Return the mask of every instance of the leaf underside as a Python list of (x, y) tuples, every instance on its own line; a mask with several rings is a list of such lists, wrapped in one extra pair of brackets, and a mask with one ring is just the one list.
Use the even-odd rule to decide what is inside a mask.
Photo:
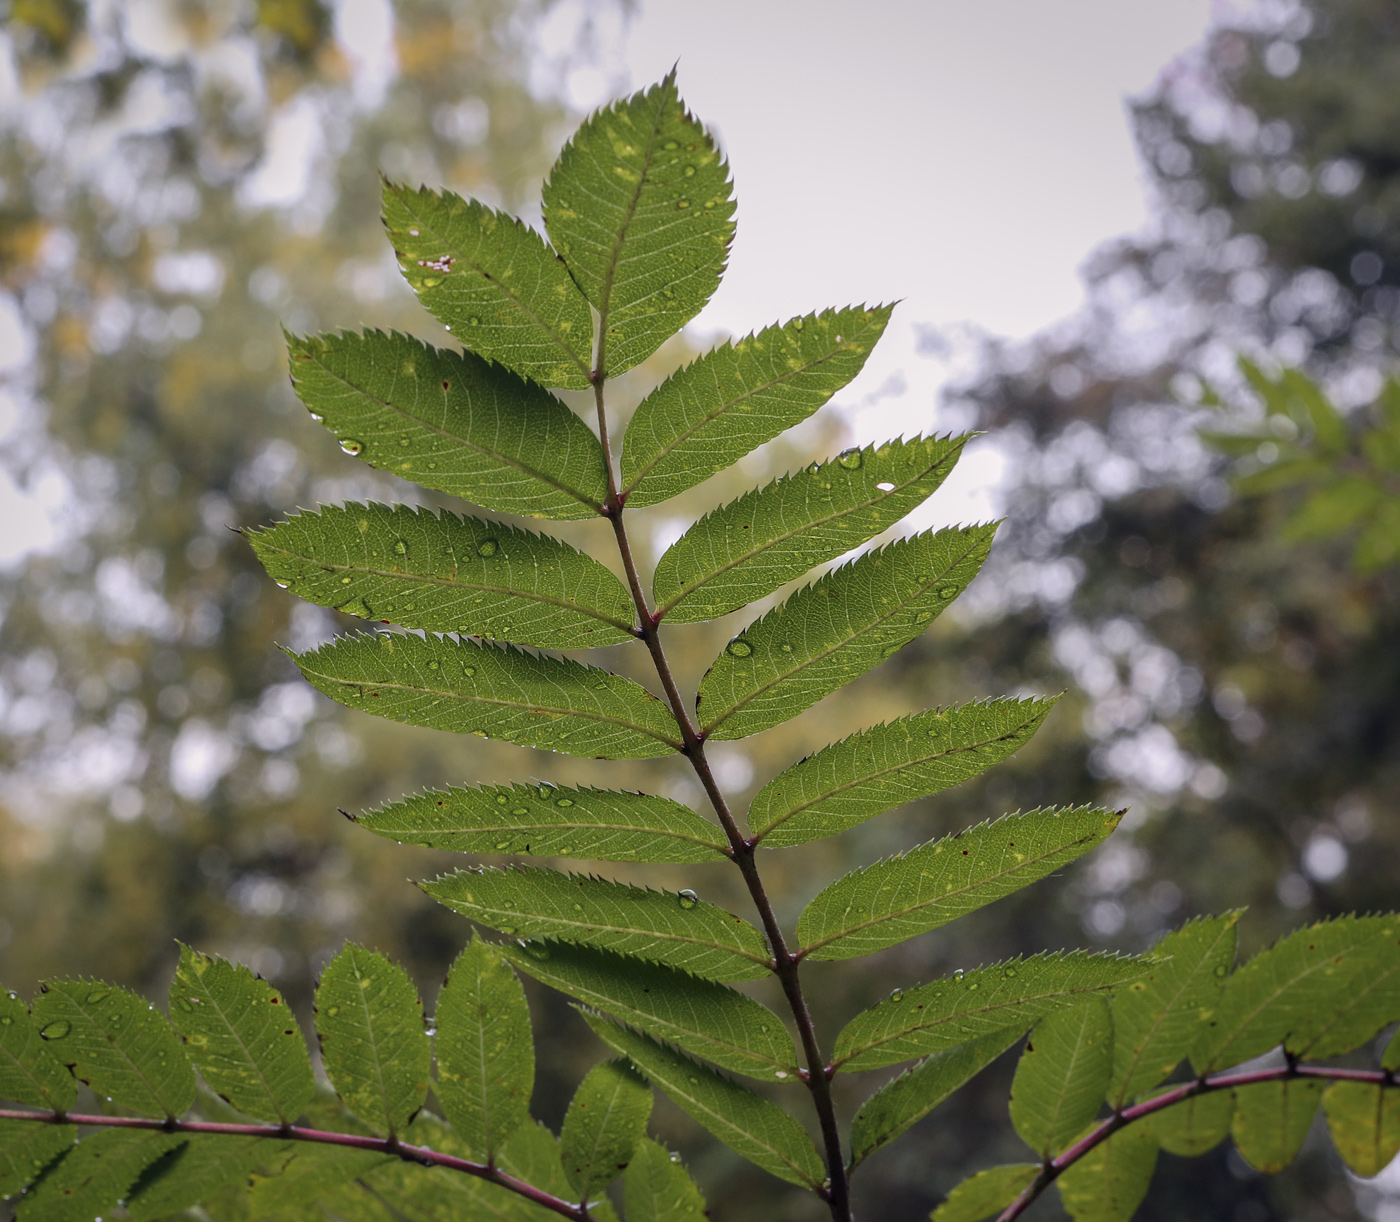
[(73, 1077), (48, 1047), (24, 1002), (0, 987), (0, 1097), (25, 1105), (59, 1111), (69, 1110), (76, 1098), (76, 1084)]
[(1281, 1171), (1293, 1161), (1309, 1131), (1323, 1093), (1324, 1083), (1304, 1078), (1253, 1084), (1235, 1089), (1235, 1109), (1231, 1133), (1240, 1155), (1257, 1170), (1271, 1175)]
[(1215, 1147), (1229, 1135), (1235, 1110), (1235, 1099), (1232, 1091), (1220, 1090), (1193, 1096), (1158, 1113), (1149, 1122), (1161, 1148), (1180, 1157), (1196, 1157)]
[(1103, 997), (1089, 997), (1077, 1005), (1049, 1014), (1037, 1024), (1018, 1064), (1011, 1092), (1010, 1113), (1016, 1132), (1038, 1155), (1048, 1158), (1064, 1150), (1099, 1113), (1108, 1087), (1113, 1063), (1113, 1024), (1108, 1004)]
[(990, 1168), (978, 1172), (958, 1185), (949, 1196), (931, 1215), (932, 1222), (979, 1222), (1001, 1211), (1015, 1200), (1032, 1182), (1041, 1169), (1038, 1164), (1012, 1164)]
[(561, 1158), (571, 1185), (581, 1200), (589, 1200), (597, 1191), (613, 1181), (630, 1162), (638, 1142), (643, 1138), (653, 1103), (651, 1087), (622, 1059), (595, 1065), (579, 1085), (569, 1105), (560, 1134)]
[(1131, 1125), (1096, 1146), (1057, 1179), (1056, 1184), (1063, 1205), (1075, 1222), (1130, 1222), (1148, 1192), (1157, 1161), (1158, 1145), (1150, 1126)]
[(703, 1196), (685, 1169), (662, 1146), (644, 1138), (638, 1145), (624, 1178), (626, 1222), (705, 1222), (707, 1211)]
[(1376, 1176), (1389, 1165), (1400, 1151), (1400, 1090), (1388, 1089), (1377, 1083), (1347, 1082), (1333, 1083), (1323, 1094), (1323, 1106), (1332, 1140), (1352, 1173), (1365, 1178)]

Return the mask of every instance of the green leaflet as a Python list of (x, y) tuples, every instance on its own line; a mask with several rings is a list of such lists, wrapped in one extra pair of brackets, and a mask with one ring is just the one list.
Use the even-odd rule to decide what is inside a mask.
[(1145, 975), (1125, 986), (1114, 996), (1114, 1069), (1110, 1098), (1120, 1106), (1162, 1081), (1186, 1055), (1201, 1026), (1216, 1007), (1224, 981), (1233, 966), (1236, 948), (1236, 928), (1242, 909), (1221, 916), (1198, 919), (1163, 937), (1152, 952), (1162, 958)]
[(623, 493), (632, 507), (656, 504), (693, 487), (812, 414), (859, 373), (873, 347), (883, 333), (893, 306), (828, 310), (772, 326), (702, 356), (661, 384), (639, 405), (626, 431), (621, 463)]
[(1374, 945), (1367, 951), (1365, 968), (1354, 976), (1328, 1017), (1305, 1033), (1297, 1032), (1288, 1039), (1289, 1051), (1306, 1060), (1340, 1055), (1360, 1046), (1400, 1016), (1400, 947), (1391, 939)]
[(1392, 1072), (1400, 1071), (1400, 1030), (1397, 1030), (1386, 1045), (1381, 1058), (1381, 1067)]
[(1339, 1153), (1352, 1172), (1364, 1178), (1376, 1176), (1400, 1153), (1400, 1089), (1384, 1087), (1375, 1083), (1341, 1081), (1332, 1084), (1324, 1093), (1322, 1103), (1330, 1133)]
[(391, 621), (410, 628), (467, 634), (546, 648), (566, 649), (611, 645), (631, 638), (635, 613), (630, 595), (617, 577), (596, 560), (555, 539), (487, 520), (398, 506), (353, 503), (298, 515), (247, 536), (270, 576), (306, 600), (365, 618)]
[(535, 655), (515, 648), (403, 634), (361, 635), (340, 638), (307, 653), (292, 656), (305, 677), (321, 691), (347, 706), (418, 726), (471, 734), (588, 757), (611, 758), (649, 758), (667, 754), (681, 746), (674, 720), (661, 701), (629, 679), (568, 659)]
[(629, 1061), (659, 1089), (713, 1135), (748, 1160), (787, 1182), (817, 1188), (825, 1181), (825, 1170), (808, 1134), (795, 1119), (754, 1092), (719, 1073), (623, 1025), (584, 1011), (583, 1016), (598, 1037)]
[(1019, 1039), (1024, 1032), (1017, 1026), (937, 1054), (906, 1071), (883, 1087), (862, 1104), (852, 1123), (850, 1138), (852, 1152), (850, 1164), (853, 1168), (878, 1149), (892, 1141), (929, 1113)]
[(732, 189), (728, 169), (702, 125), (687, 112), (675, 88), (674, 70), (660, 83), (591, 114), (565, 145), (543, 188), (544, 221), (550, 236), (573, 277), (602, 320), (596, 366), (612, 377), (642, 362), (700, 311), (718, 287), (734, 232)]
[(809, 903), (800, 916), (797, 933), (805, 955), (822, 961), (867, 955), (937, 928), (1043, 878), (1101, 843), (1116, 827), (1123, 813), (1085, 807), (1072, 809), (1038, 810), (1006, 817), (921, 846), (853, 872), (832, 883)]
[(643, 960), (564, 943), (534, 942), (501, 948), (506, 958), (520, 970), (582, 1002), (732, 1071), (769, 1081), (798, 1081), (792, 1039), (780, 1019), (760, 1003), (729, 987)]
[(163, 1154), (189, 1139), (183, 1135), (157, 1131), (115, 1128), (103, 1130), (79, 1142), (18, 1204), (16, 1215), (20, 1222), (90, 1222), (107, 1214), (134, 1184), (144, 1169)]
[(1130, 1222), (1147, 1193), (1157, 1161), (1158, 1145), (1151, 1126), (1136, 1124), (1126, 1127), (1098, 1145), (1057, 1178), (1056, 1185), (1064, 1208), (1076, 1222)]
[(423, 1021), (422, 1002), (404, 970), (373, 951), (348, 943), (324, 969), (316, 994), (316, 1023), (325, 1071), (346, 1107), (374, 1133), (390, 1136), (398, 1134), (422, 1105), (430, 1082), (430, 1047)]
[(723, 740), (742, 738), (783, 722), (874, 667), (920, 635), (977, 574), (989, 550), (996, 523), (926, 533), (898, 541), (826, 574), (747, 627), (729, 643), (702, 680), (696, 707), (706, 736)]
[(265, 1138), (240, 1138), (195, 1134), (186, 1136), (184, 1144), (167, 1152), (147, 1167), (126, 1196), (125, 1207), (130, 1222), (154, 1222), (179, 1215), (181, 1211), (205, 1201), (241, 1191), (251, 1173), (271, 1160), (291, 1152), (295, 1143)]
[(698, 900), (692, 892), (670, 893), (635, 887), (589, 876), (565, 874), (545, 869), (476, 867), (418, 885), (434, 899), (475, 922), (513, 936), (551, 939), (585, 945), (662, 963), (711, 980), (744, 980), (761, 978), (770, 971), (771, 956), (762, 935), (752, 925), (718, 907)]
[(816, 752), (773, 778), (754, 798), (747, 817), (751, 830), (768, 847), (788, 846), (839, 833), (889, 809), (922, 798), (970, 779), (1012, 754), (1032, 736), (1059, 697), (1048, 700), (998, 700), (924, 712), (867, 729)]
[(1386, 968), (1394, 961), (1400, 916), (1381, 917), (1342, 917), (1298, 930), (1238, 968), (1227, 981), (1209, 1024), (1200, 1028), (1189, 1057), (1199, 1074), (1246, 1061), (1285, 1041), (1290, 1050), (1311, 1045), (1348, 1006), (1355, 988), (1372, 972)]
[(978, 1172), (959, 1184), (948, 1197), (930, 1216), (932, 1222), (978, 1222), (1000, 1212), (1009, 1205), (1035, 1180), (1041, 1169), (1038, 1164), (1012, 1164), (991, 1168)]
[(294, 1151), (268, 1175), (254, 1174), (250, 1177), (249, 1212), (253, 1219), (292, 1217), (322, 1218), (321, 1212), (308, 1208), (340, 1186), (381, 1166), (399, 1161), (395, 1155), (330, 1145), (296, 1143)]
[(189, 1049), (191, 1058), (210, 1087), (241, 1112), (260, 1120), (291, 1125), (315, 1095), (315, 1082), (305, 1042), (294, 1015), (274, 988), (247, 968), (194, 952), (182, 944), (180, 961), (171, 988), (171, 1021)]
[(496, 511), (557, 520), (588, 518), (598, 513), (606, 496), (607, 476), (599, 443), (585, 423), (550, 392), (472, 354), (435, 349), (407, 335), (374, 331), (287, 339), (293, 384), (298, 396), (338, 439), (342, 449), (372, 466)]
[(0, 987), (0, 1099), (8, 1099), (20, 1104), (56, 1111), (66, 1111), (76, 1100), (76, 1082), (47, 1047), (30, 1015), (29, 1008), (14, 994)]
[(100, 981), (56, 980), (45, 982), (33, 1006), (33, 1020), (56, 1057), (71, 1068), (76, 1077), (90, 1084), (95, 1092), (140, 1115), (178, 1117), (193, 1104), (196, 1086), (194, 1071), (168, 1021), (143, 998), (127, 990)]
[(1182, 1102), (1166, 1108), (1142, 1123), (1150, 1125), (1161, 1148), (1180, 1157), (1196, 1157), (1215, 1147), (1229, 1135), (1235, 1111), (1234, 1093), (1229, 1090), (1218, 1090), (1192, 1096)]
[(54, 1160), (70, 1151), (77, 1138), (76, 1126), (40, 1123), (26, 1120), (0, 1120), (0, 1200), (7, 1199), (22, 1191)]
[(1255, 1169), (1268, 1174), (1275, 1174), (1289, 1165), (1296, 1156), (1312, 1124), (1325, 1084), (1319, 1081), (1302, 1079), (1265, 1082), (1235, 1089), (1236, 1107), (1231, 1132), (1240, 1155)]
[(579, 787), (519, 784), (426, 791), (354, 818), (357, 825), (396, 841), (461, 852), (571, 857), (612, 861), (693, 863), (718, 861), (729, 854), (722, 830), (676, 801), (655, 795)]
[(384, 222), (403, 274), (426, 308), (469, 350), (537, 383), (576, 390), (588, 389), (594, 326), (589, 308), (562, 265), (540, 235), (515, 218), (449, 192), (414, 189), (385, 182), (383, 194)]
[(1109, 1085), (1113, 1064), (1113, 1021), (1106, 999), (1093, 996), (1072, 1007), (1049, 1014), (1036, 1025), (1017, 1066), (1010, 1101), (1011, 1120), (1019, 1136), (1040, 1156), (1050, 1158), (1069, 1146), (1100, 1111)]
[(658, 561), (653, 581), (657, 617), (689, 624), (716, 618), (768, 594), (817, 565), (842, 555), (892, 526), (931, 495), (953, 467), (967, 438), (916, 438), (851, 450), (748, 493), (697, 521)]
[(476, 1160), (492, 1161), (511, 1134), (528, 1121), (528, 1109), (534, 1082), (535, 1060), (530, 1016), (522, 985), (497, 949), (475, 938), (458, 956), (437, 999), (435, 1010), (437, 1077), (433, 1088), (443, 1111)]
[(704, 1197), (683, 1166), (661, 1146), (645, 1137), (638, 1145), (624, 1175), (624, 1205), (626, 1222), (706, 1222), (707, 1212)]
[(561, 1158), (570, 1183), (580, 1200), (588, 1201), (617, 1177), (629, 1164), (639, 1141), (643, 1138), (653, 1105), (652, 1088), (622, 1059), (595, 1064), (572, 1096), (560, 1134)]
[(1152, 961), (1076, 951), (1009, 960), (909, 989), (896, 989), (892, 995), (854, 1017), (838, 1036), (833, 1064), (846, 1071), (874, 1069), (932, 1054), (1011, 1027), (1025, 1029), (1047, 1014), (1085, 1000), (1086, 995), (1115, 987), (1144, 973)]

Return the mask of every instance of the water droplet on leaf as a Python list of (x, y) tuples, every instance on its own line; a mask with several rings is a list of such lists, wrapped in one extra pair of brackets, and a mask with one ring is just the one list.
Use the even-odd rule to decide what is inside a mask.
[(499, 549), (499, 542), (494, 538), (487, 537), (479, 542), (476, 549), (478, 555), (485, 558), (488, 558), (496, 555)]
[(352, 456), (358, 456), (364, 451), (364, 443), (360, 440), (349, 438), (342, 438), (338, 441), (343, 452)]
[(42, 1028), (40, 1032), (41, 1037), (51, 1041), (63, 1039), (68, 1036), (71, 1031), (71, 1023), (63, 1018), (49, 1023)]
[(687, 910), (695, 908), (698, 904), (699, 900), (695, 891), (688, 889), (683, 889), (677, 895), (677, 900), (680, 907)]
[(742, 638), (736, 638), (727, 645), (726, 649), (726, 653), (733, 657), (744, 658), (751, 656), (753, 652), (753, 647), (748, 641)]
[(837, 460), (840, 466), (849, 470), (859, 469), (863, 463), (863, 455), (860, 449), (852, 448), (840, 453)]

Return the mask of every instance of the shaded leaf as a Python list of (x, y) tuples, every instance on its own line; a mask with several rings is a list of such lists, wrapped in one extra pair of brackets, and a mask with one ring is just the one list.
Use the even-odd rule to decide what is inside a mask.
[(1014, 1027), (934, 1055), (893, 1079), (862, 1104), (852, 1123), (850, 1138), (852, 1169), (878, 1149), (892, 1141), (929, 1113), (1019, 1039), (1024, 1032), (1020, 1027)]
[(867, 955), (937, 928), (1023, 888), (1071, 862), (1103, 841), (1117, 826), (1123, 813), (1083, 807), (1071, 809), (1037, 810), (985, 823), (845, 875), (817, 895), (802, 912), (797, 931), (804, 955), (823, 961)]
[(100, 981), (56, 980), (45, 982), (33, 1006), (34, 1021), (54, 1054), (99, 1095), (144, 1116), (179, 1116), (193, 1104), (196, 1085), (194, 1071), (167, 1019), (136, 993)]
[(1270, 1174), (1280, 1172), (1293, 1161), (1309, 1131), (1323, 1091), (1324, 1082), (1304, 1079), (1266, 1082), (1235, 1088), (1236, 1105), (1231, 1132), (1240, 1155), (1257, 1170)]
[(1019, 1136), (1037, 1153), (1048, 1158), (1067, 1148), (1099, 1113), (1107, 1093), (1113, 1065), (1113, 1021), (1106, 999), (1094, 996), (1073, 1007), (1049, 1014), (1036, 1025), (1019, 1061), (1013, 1083), (1010, 1104), (1011, 1119)]
[(635, 887), (594, 877), (526, 867), (499, 869), (478, 866), (418, 885), (435, 900), (478, 923), (514, 936), (552, 939), (595, 947), (662, 963), (711, 980), (744, 980), (761, 978), (770, 971), (771, 957), (762, 935), (754, 926), (718, 907), (698, 900), (692, 892), (672, 893)]
[(1400, 1016), (1400, 946), (1392, 939), (1379, 941), (1367, 949), (1365, 969), (1354, 974), (1344, 993), (1331, 1008), (1321, 1023), (1310, 1024), (1306, 1032), (1300, 1030), (1289, 1037), (1287, 1044), (1290, 1052), (1305, 1060), (1337, 1056), (1359, 1047)]
[(338, 439), (342, 449), (372, 466), (496, 511), (560, 520), (592, 517), (600, 511), (607, 494), (607, 474), (598, 440), (580, 418), (548, 391), (476, 356), (435, 349), (410, 336), (374, 331), (288, 339), (293, 386), (299, 397)]
[(259, 1120), (292, 1124), (315, 1094), (315, 1082), (303, 1035), (292, 1012), (276, 989), (244, 967), (198, 953), (184, 945), (171, 989), (171, 1021), (184, 1040), (192, 1058), (208, 1085), (238, 1110)]
[(1038, 1164), (1011, 1164), (991, 1168), (978, 1172), (958, 1185), (949, 1196), (930, 1216), (932, 1222), (979, 1222), (1005, 1209), (1035, 1180), (1041, 1169)]
[(0, 1119), (0, 1200), (7, 1199), (22, 1191), (56, 1159), (70, 1151), (77, 1138), (76, 1126), (43, 1123), (34, 1121)]
[(348, 942), (324, 968), (316, 994), (316, 1023), (325, 1071), (346, 1107), (375, 1133), (392, 1136), (400, 1132), (422, 1105), (430, 1082), (430, 1047), (423, 1021), (422, 1003), (409, 977), (401, 968), (376, 953)]
[(850, 451), (750, 492), (699, 520), (660, 558), (653, 581), (657, 617), (686, 624), (716, 618), (768, 594), (817, 565), (833, 559), (871, 539), (903, 518), (936, 490), (956, 462), (966, 438), (915, 438)]
[(624, 1205), (627, 1222), (704, 1222), (707, 1216), (705, 1200), (698, 1187), (676, 1157), (654, 1142), (644, 1138), (638, 1145), (624, 1176)]
[(1144, 973), (1152, 961), (1079, 951), (1009, 960), (895, 993), (851, 1019), (837, 1039), (834, 1063), (843, 1070), (873, 1069), (932, 1054), (1008, 1028), (1026, 1029), (1042, 1017), (1085, 1000), (1086, 995), (1115, 987)]
[(1064, 1208), (1076, 1222), (1130, 1222), (1147, 1193), (1157, 1161), (1158, 1143), (1150, 1126), (1135, 1124), (1126, 1127), (1096, 1146), (1056, 1179), (1056, 1185)]
[(523, 745), (600, 758), (644, 758), (665, 755), (681, 747), (675, 723), (663, 703), (631, 680), (569, 659), (539, 656), (515, 648), (402, 634), (344, 636), (307, 653), (292, 655), (303, 675), (318, 689), (347, 706), (414, 725), (501, 739)]
[(488, 520), (407, 507), (351, 502), (342, 508), (323, 507), (247, 535), (268, 574), (306, 600), (370, 619), (387, 620), (415, 629), (467, 634), (546, 648), (580, 648), (608, 645), (631, 639), (635, 613), (631, 597), (617, 577), (595, 559), (555, 539)]
[(1329, 1086), (1323, 1095), (1322, 1103), (1331, 1136), (1339, 1153), (1352, 1172), (1364, 1178), (1374, 1177), (1388, 1166), (1400, 1151), (1400, 1090), (1375, 1083), (1340, 1081)]
[(249, 1212), (253, 1219), (279, 1219), (288, 1213), (300, 1218), (299, 1209), (310, 1206), (340, 1186), (379, 1167), (400, 1161), (393, 1155), (326, 1144), (297, 1143), (294, 1152), (266, 1174), (255, 1173), (249, 1177)]
[(1285, 543), (1299, 543), (1328, 538), (1351, 528), (1370, 515), (1384, 499), (1386, 493), (1379, 485), (1367, 479), (1354, 476), (1337, 476), (1334, 471), (1331, 481), (1313, 490), (1298, 509), (1284, 522), (1279, 535)]
[(15, 995), (0, 987), (0, 1097), (21, 1104), (56, 1111), (66, 1111), (76, 1100), (76, 1084), (72, 1076), (48, 1048), (39, 1033), (39, 1027), (31, 1018), (28, 1006)]
[(1151, 1126), (1161, 1148), (1180, 1157), (1196, 1157), (1215, 1147), (1230, 1134), (1235, 1108), (1234, 1093), (1229, 1090), (1218, 1090), (1192, 1096), (1153, 1115), (1147, 1123)]
[(437, 1077), (433, 1088), (445, 1115), (477, 1159), (493, 1161), (504, 1142), (526, 1121), (534, 1082), (535, 1062), (530, 1015), (521, 983), (497, 949), (476, 938), (461, 952), (450, 970), (435, 1007)]
[(822, 1184), (826, 1173), (818, 1154), (804, 1128), (791, 1116), (752, 1091), (684, 1055), (622, 1025), (584, 1011), (584, 1017), (597, 1036), (630, 1061), (648, 1080), (719, 1140), (750, 1161), (786, 1181), (815, 1188)]
[(515, 218), (452, 193), (385, 183), (383, 194), (384, 223), (406, 280), (426, 307), (468, 349), (538, 383), (572, 389), (587, 389), (594, 327), (590, 309), (563, 266), (540, 235)]
[(499, 1164), (510, 1173), (557, 1196), (567, 1198), (571, 1189), (562, 1164), (558, 1138), (544, 1125), (537, 1121), (528, 1121), (507, 1141)]
[(592, 113), (565, 145), (543, 188), (544, 219), (550, 236), (573, 277), (598, 312), (601, 326), (596, 365), (608, 375), (619, 374), (643, 361), (701, 310), (720, 284), (734, 230), (732, 188), (727, 168), (705, 128), (686, 110), (676, 91), (674, 69), (662, 82)]
[(898, 541), (827, 573), (745, 628), (726, 647), (702, 680), (696, 706), (706, 736), (723, 740), (742, 738), (783, 722), (879, 664), (918, 636), (976, 575), (987, 555), (996, 524), (933, 531)]
[(798, 1081), (792, 1039), (783, 1023), (765, 1006), (734, 989), (644, 960), (564, 943), (531, 942), (520, 946), (503, 946), (502, 954), (521, 971), (593, 1008), (615, 1016), (638, 1028), (730, 1070), (769, 1081)]
[(1397, 1030), (1392, 1036), (1383, 1052), (1381, 1060), (1382, 1068), (1392, 1072), (1400, 1071), (1400, 1030)]
[(1364, 574), (1374, 573), (1400, 560), (1400, 498), (1391, 498), (1379, 507), (1370, 523), (1360, 532), (1353, 555), (1353, 563), (1357, 570)]
[(107, 1214), (134, 1184), (143, 1170), (168, 1150), (188, 1140), (184, 1135), (147, 1130), (112, 1128), (82, 1139), (38, 1184), (17, 1203), (16, 1215), (20, 1222), (90, 1222)]
[(974, 777), (1018, 750), (1041, 724), (1056, 700), (1012, 700), (1006, 699), (924, 712), (871, 728), (822, 749), (782, 772), (757, 793), (747, 814), (751, 830), (768, 848), (792, 845), (839, 833), (887, 810), (930, 795)]
[(125, 1208), (130, 1222), (152, 1222), (177, 1215), (183, 1210), (225, 1194), (239, 1193), (253, 1172), (270, 1161), (287, 1155), (295, 1144), (266, 1138), (195, 1134), (187, 1137), (183, 1144), (166, 1152), (145, 1168), (125, 1198)]
[(656, 504), (695, 486), (809, 416), (859, 373), (874, 345), (883, 333), (893, 306), (853, 307), (796, 318), (723, 346), (697, 359), (657, 387), (638, 407), (626, 431), (621, 462), (623, 493), (633, 507)]
[(721, 830), (680, 803), (664, 797), (630, 792), (521, 783), (429, 791), (389, 804), (354, 819), (359, 826), (395, 841), (460, 852), (572, 857), (615, 861), (684, 863), (717, 861), (727, 856), (727, 843)]
[(1234, 964), (1240, 909), (1222, 916), (1197, 919), (1161, 939), (1152, 952), (1160, 958), (1142, 977), (1126, 985), (1114, 996), (1114, 1070), (1110, 1097), (1121, 1105), (1164, 1080), (1188, 1053), (1202, 1023), (1213, 1013), (1225, 980)]
[(561, 1157), (570, 1183), (581, 1200), (588, 1201), (626, 1169), (640, 1140), (644, 1137), (653, 1104), (652, 1088), (623, 1059), (596, 1064), (587, 1074), (573, 1096), (566, 1113), (560, 1135)]

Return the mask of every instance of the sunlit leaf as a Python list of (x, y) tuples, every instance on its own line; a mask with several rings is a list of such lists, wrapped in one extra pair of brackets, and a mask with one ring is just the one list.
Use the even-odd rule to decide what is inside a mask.
[(1158, 1144), (1151, 1126), (1135, 1124), (1128, 1126), (1097, 1145), (1057, 1178), (1056, 1185), (1063, 1206), (1075, 1222), (1130, 1222), (1147, 1194), (1157, 1162)]
[(295, 1144), (267, 1138), (192, 1134), (180, 1145), (168, 1151), (145, 1168), (126, 1196), (124, 1206), (129, 1222), (153, 1222), (178, 1216), (181, 1211), (214, 1198), (239, 1196), (251, 1173), (268, 1162), (288, 1154)]
[(21, 1104), (56, 1111), (67, 1111), (76, 1100), (76, 1083), (40, 1035), (38, 1024), (32, 1020), (28, 1007), (15, 995), (0, 987), (0, 1097)]
[(677, 1157), (651, 1140), (643, 1139), (638, 1145), (624, 1176), (625, 1216), (628, 1222), (706, 1222), (707, 1212), (704, 1197)]
[(1235, 1088), (1236, 1104), (1231, 1133), (1240, 1155), (1255, 1169), (1268, 1174), (1274, 1174), (1284, 1169), (1294, 1160), (1312, 1124), (1325, 1084), (1316, 1080), (1292, 1079), (1266, 1082)]
[(643, 1138), (652, 1109), (653, 1097), (651, 1088), (624, 1059), (599, 1063), (589, 1071), (571, 1099), (561, 1130), (561, 1156), (569, 1181), (581, 1200), (589, 1200), (601, 1189), (614, 1180), (629, 1164), (639, 1141)]
[(39, 1123), (31, 1120), (0, 1120), (0, 1200), (8, 1199), (27, 1187), (56, 1159), (70, 1151), (77, 1138), (76, 1126)]
[(1364, 1178), (1376, 1176), (1389, 1165), (1400, 1151), (1400, 1089), (1375, 1083), (1339, 1081), (1326, 1088), (1322, 1102), (1330, 1133), (1340, 1155), (1353, 1173)]
[(1229, 1090), (1218, 1090), (1194, 1095), (1155, 1114), (1145, 1123), (1150, 1124), (1161, 1148), (1180, 1157), (1196, 1157), (1215, 1147), (1229, 1135), (1233, 1120), (1235, 1107), (1234, 1093)]
[(1014, 1201), (1035, 1179), (1041, 1169), (1038, 1164), (1012, 1164), (984, 1169), (960, 1183), (943, 1203), (930, 1214), (931, 1222), (980, 1222), (1000, 1212)]
[(16, 1215), (20, 1222), (92, 1222), (110, 1212), (133, 1185), (144, 1169), (163, 1154), (186, 1141), (185, 1135), (148, 1130), (113, 1128), (86, 1137), (18, 1203)]
[(1069, 1146), (1102, 1109), (1113, 1067), (1113, 1023), (1108, 1004), (1103, 997), (1091, 997), (1072, 1007), (1049, 1014), (1036, 1025), (1017, 1066), (1010, 1101), (1011, 1120), (1019, 1136), (1040, 1155), (1049, 1158)]

